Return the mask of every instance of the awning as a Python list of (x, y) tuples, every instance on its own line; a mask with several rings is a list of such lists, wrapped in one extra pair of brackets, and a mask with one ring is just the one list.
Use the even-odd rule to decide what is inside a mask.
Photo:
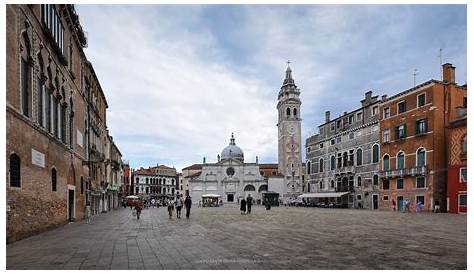
[(349, 192), (330, 192), (328, 193), (306, 193), (298, 196), (298, 198), (323, 198), (340, 197), (344, 195), (351, 193)]
[(221, 195), (215, 194), (204, 194), (203, 193), (202, 198), (217, 198), (221, 197)]

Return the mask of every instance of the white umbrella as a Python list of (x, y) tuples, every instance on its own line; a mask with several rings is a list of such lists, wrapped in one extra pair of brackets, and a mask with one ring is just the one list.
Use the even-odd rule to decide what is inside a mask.
[(138, 196), (130, 195), (131, 196), (127, 196), (124, 198), (129, 199), (138, 199), (139, 197)]

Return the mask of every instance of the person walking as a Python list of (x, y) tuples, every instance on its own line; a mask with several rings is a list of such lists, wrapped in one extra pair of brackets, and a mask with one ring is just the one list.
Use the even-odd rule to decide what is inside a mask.
[(422, 204), (421, 201), (418, 201), (416, 204), (416, 213), (420, 213), (422, 208)]
[(192, 203), (191, 199), (189, 195), (187, 195), (184, 202), (184, 205), (186, 209), (186, 219), (189, 219), (190, 215), (190, 212)]
[(396, 211), (396, 204), (394, 199), (393, 198), (391, 204), (392, 202), (392, 210), (395, 211)]
[(241, 215), (246, 214), (246, 202), (245, 198), (241, 200), (240, 203), (240, 207)]
[(88, 224), (90, 223), (91, 215), (91, 209), (90, 202), (87, 202), (86, 205), (86, 211), (85, 209), (86, 215), (86, 223)]
[(143, 208), (143, 202), (141, 201), (137, 201), (135, 207), (136, 214), (137, 216), (137, 220), (141, 219), (140, 218), (140, 215)]
[(167, 202), (167, 207), (169, 215), (169, 219), (173, 218), (172, 217), (172, 214), (174, 209), (174, 205), (172, 201), (170, 200), (172, 199), (168, 199)]
[(253, 203), (252, 199), (253, 200), (250, 194), (249, 194), (247, 198), (246, 205), (247, 203), (247, 214), (250, 214), (251, 213), (252, 201)]
[(181, 211), (183, 204), (183, 200), (181, 199), (181, 195), (178, 195), (175, 202), (176, 208), (176, 212), (178, 220), (179, 219), (181, 218)]

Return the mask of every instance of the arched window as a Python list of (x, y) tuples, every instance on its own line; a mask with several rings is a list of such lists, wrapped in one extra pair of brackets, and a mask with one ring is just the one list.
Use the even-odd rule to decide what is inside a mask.
[(378, 186), (378, 180), (379, 182), (378, 175), (375, 174), (373, 177), (373, 184), (374, 186)]
[(319, 186), (320, 184), (320, 189), (323, 189), (323, 181), (320, 181)]
[(323, 172), (324, 168), (324, 162), (322, 158), (319, 160), (319, 172)]
[(261, 192), (268, 191), (268, 185), (264, 184), (265, 185), (261, 185), (258, 189), (259, 194)]
[(84, 192), (84, 183), (83, 178), (81, 175), (80, 182), (80, 187), (81, 189), (80, 192), (82, 196)]
[(362, 179), (359, 175), (357, 178), (357, 186), (360, 187), (362, 186)]
[(13, 187), (21, 187), (21, 169), (20, 171), (21, 162), (19, 157), (17, 154), (14, 154), (10, 155), (10, 186)]
[(309, 160), (307, 163), (307, 174), (311, 174), (311, 163)]
[(293, 114), (296, 118), (297, 114), (297, 110), (295, 107), (293, 110)]
[(379, 160), (379, 146), (380, 145), (376, 144), (372, 147), (372, 163), (377, 163)]
[(244, 191), (255, 191), (255, 187), (252, 185), (246, 185), (244, 189)]
[(462, 152), (465, 154), (467, 154), (467, 135), (465, 135), (462, 140)]
[(149, 179), (147, 177), (146, 179), (146, 184), (150, 183), (149, 182)]
[(387, 155), (384, 155), (383, 160), (383, 170), (386, 171), (390, 169), (390, 159), (389, 155), (385, 154)]
[(426, 153), (424, 148), (420, 148), (417, 150), (416, 159), (416, 163), (418, 167), (425, 166), (426, 162)]
[(51, 173), (51, 188), (53, 192), (56, 192), (57, 190), (57, 173), (55, 168), (52, 168)]
[(290, 108), (287, 108), (286, 112), (287, 116), (290, 116), (291, 114)]
[(334, 188), (335, 184), (334, 186), (334, 180), (331, 180), (331, 188)]
[(330, 164), (331, 170), (334, 170), (335, 168), (335, 156), (333, 156), (335, 155), (331, 156), (331, 160)]
[(403, 169), (405, 165), (405, 156), (403, 152), (399, 152), (397, 155), (397, 169)]
[(356, 156), (356, 165), (358, 166), (362, 165), (362, 157), (363, 157), (362, 153), (362, 149), (358, 148), (360, 149), (357, 149)]

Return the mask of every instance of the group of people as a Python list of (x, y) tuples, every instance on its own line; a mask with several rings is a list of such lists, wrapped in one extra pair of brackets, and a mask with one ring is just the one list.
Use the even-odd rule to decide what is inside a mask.
[(182, 196), (180, 194), (176, 199), (175, 201), (174, 201), (170, 199), (166, 201), (166, 205), (168, 210), (170, 220), (172, 218), (173, 212), (176, 207), (176, 216), (179, 220), (181, 217), (181, 213), (183, 206), (185, 207), (186, 211), (186, 218), (189, 219), (192, 202), (190, 197), (191, 196), (187, 195), (183, 202)]
[(248, 214), (252, 213), (251, 212), (251, 208), (253, 203), (253, 199), (250, 194), (249, 194), (247, 198), (240, 201), (240, 207), (241, 215)]
[[(410, 211), (410, 208), (411, 202), (409, 199), (404, 199), (402, 202), (402, 212), (407, 213), (411, 212)], [(423, 207), (423, 203), (420, 201), (418, 201), (415, 206), (415, 211), (416, 213), (420, 213), (421, 212)], [(393, 211), (397, 211), (397, 208), (396, 203), (394, 199), (392, 199), (391, 203), (392, 209)]]

